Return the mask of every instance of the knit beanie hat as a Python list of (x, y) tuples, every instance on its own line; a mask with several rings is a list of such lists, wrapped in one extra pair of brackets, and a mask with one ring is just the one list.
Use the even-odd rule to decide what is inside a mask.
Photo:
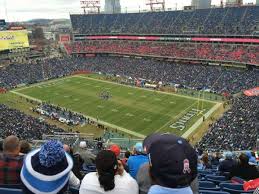
[(64, 151), (62, 143), (58, 141), (49, 141), (43, 145), (40, 149), (37, 149), (27, 154), (25, 158), (24, 162), (20, 176), (23, 183), (27, 189), (36, 194), (56, 194), (65, 187), (68, 182), (70, 172), (73, 166), (73, 161), (71, 157)]

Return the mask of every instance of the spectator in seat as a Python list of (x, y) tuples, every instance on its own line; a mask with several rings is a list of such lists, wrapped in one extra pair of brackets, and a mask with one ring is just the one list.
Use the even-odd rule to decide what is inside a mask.
[(227, 152), (225, 155), (225, 160), (224, 160), (220, 162), (218, 170), (220, 171), (221, 175), (225, 175), (226, 173), (230, 173), (232, 169), (236, 164), (236, 162), (233, 158), (233, 154), (231, 152)]
[(253, 152), (247, 151), (246, 154), (248, 156), (249, 160), (249, 164), (253, 165), (257, 165), (257, 160), (256, 162), (255, 154)]
[(149, 150), (150, 176), (152, 180), (153, 184), (149, 190), (148, 194), (194, 194), (190, 186), (193, 181), (197, 176), (197, 155), (195, 151), (189, 143), (184, 139), (180, 137), (173, 135), (162, 135), (160, 140), (158, 140), (154, 143), (152, 143)]
[(75, 187), (79, 187), (80, 182), (74, 175), (71, 171), (73, 166), (73, 161), (71, 157), (64, 151), (62, 143), (55, 141), (47, 141), (41, 148), (34, 150), (26, 155), (23, 167), (20, 175), (23, 185), (24, 193), (29, 194), (36, 193), (45, 194), (63, 194), (67, 189), (68, 185)]
[(80, 180), (84, 179), (83, 178), (83, 176), (81, 172), (82, 167), (84, 162), (80, 155), (81, 154), (75, 154), (74, 156), (73, 152), (73, 149), (68, 145), (64, 144), (63, 147), (65, 151), (66, 152), (71, 156), (73, 160), (73, 165), (74, 163), (72, 170), (72, 171), (76, 177)]
[(126, 165), (128, 160), (131, 155), (130, 151), (126, 151), (124, 154), (124, 158), (121, 160), (124, 166)]
[(202, 158), (203, 168), (204, 170), (208, 169), (212, 169), (212, 166), (209, 160), (209, 157), (207, 153), (203, 155)]
[(3, 142), (3, 152), (0, 156), (0, 184), (21, 184), (20, 176), (20, 172), (22, 168), (23, 162), (23, 156), (19, 155), (20, 151), (20, 144), (19, 139), (15, 136), (10, 136), (6, 138), (5, 138)]
[(235, 176), (241, 178), (245, 180), (251, 180), (255, 179), (259, 177), (259, 172), (256, 166), (252, 165), (249, 164), (249, 159), (247, 155), (243, 153), (239, 156), (239, 161), (237, 165), (233, 167), (230, 174), (230, 178), (234, 177)]
[(116, 156), (118, 159), (120, 156), (121, 150), (119, 146), (120, 145), (114, 144), (110, 146), (108, 150), (112, 151)]
[(140, 143), (136, 143), (136, 145), (134, 147), (134, 153), (133, 155), (129, 157), (127, 164), (127, 167), (128, 165), (130, 175), (131, 175), (135, 180), (139, 169), (143, 164), (148, 163), (148, 159), (147, 155), (144, 151), (143, 146), (143, 144), (139, 142)]
[(103, 194), (107, 193), (112, 194), (138, 194), (138, 186), (136, 182), (123, 168), (121, 161), (117, 160), (116, 155), (112, 151), (108, 150), (104, 150), (99, 152), (96, 158), (96, 164), (97, 172), (90, 173), (85, 176), (80, 187), (79, 194)]
[(218, 152), (214, 155), (213, 156), (211, 160), (211, 165), (216, 166), (218, 166), (220, 162), (221, 156), (222, 155)]
[(24, 140), (20, 141), (20, 154), (24, 154), (23, 155), (27, 154), (31, 151), (31, 147), (30, 143)]
[[(147, 194), (149, 190), (152, 185), (151, 177), (149, 175), (150, 168), (149, 163), (145, 163), (147, 164), (142, 165), (139, 170), (137, 176), (136, 180), (137, 180), (139, 186), (139, 190), (140, 194)], [(161, 139), (161, 137), (165, 136), (169, 136), (170, 138), (170, 134), (163, 134), (155, 133), (146, 137), (143, 142), (143, 147), (147, 154), (149, 154), (149, 149), (152, 144)], [(199, 192), (198, 193), (199, 188), (198, 177), (197, 177), (192, 181), (191, 186), (191, 188), (193, 192), (193, 194), (198, 194)], [(171, 137), (174, 138), (174, 136)]]

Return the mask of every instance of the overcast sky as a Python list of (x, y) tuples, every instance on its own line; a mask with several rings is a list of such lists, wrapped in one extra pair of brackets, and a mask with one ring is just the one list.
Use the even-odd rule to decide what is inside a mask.
[[(69, 13), (81, 13), (80, 4), (80, 0), (0, 0), (0, 18), (3, 18), (9, 21), (23, 21), (38, 18), (46, 18), (50, 19), (63, 18), (69, 18)], [(145, 5), (146, 0), (121, 0), (122, 11), (123, 9), (124, 11), (127, 6), (127, 10), (138, 10), (140, 6), (141, 10), (147, 9)], [(186, 5), (190, 5), (191, 0), (166, 0), (166, 7), (175, 9), (176, 5), (178, 9), (182, 9), (182, 7)], [(221, 0), (212, 0), (212, 4), (219, 4)], [(255, 3), (256, 0), (244, 0), (245, 3), (251, 3), (251, 2)], [(104, 4), (104, 0), (101, 0), (102, 7)]]

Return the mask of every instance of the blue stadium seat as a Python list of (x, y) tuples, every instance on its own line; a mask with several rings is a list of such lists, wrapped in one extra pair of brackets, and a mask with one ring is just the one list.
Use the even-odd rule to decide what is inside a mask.
[(0, 188), (15, 188), (13, 189), (21, 188), (21, 185), (19, 184), (0, 184)]
[(82, 170), (84, 174), (87, 174), (91, 172), (96, 172), (96, 166), (94, 165), (85, 165), (84, 163), (83, 168), (83, 170)]
[(214, 183), (209, 181), (199, 181), (199, 190), (212, 190), (216, 191), (220, 190), (220, 187), (216, 187), (218, 186)]
[(79, 190), (75, 188), (71, 188), (68, 190), (72, 193), (70, 194), (79, 194)]
[(222, 183), (219, 185), (222, 191), (224, 187), (225, 188), (237, 190), (243, 190), (243, 184), (239, 184), (227, 183)]
[(204, 190), (200, 190), (199, 193), (202, 194), (230, 194), (230, 193), (222, 191), (216, 191)]
[(0, 194), (23, 194), (23, 193), (22, 189), (7, 188), (0, 188)]
[(227, 180), (225, 176), (218, 176), (212, 175), (208, 175), (204, 178), (208, 181), (210, 181), (218, 185), (219, 184), (223, 182), (226, 182)]
[(222, 183), (221, 182), (220, 187), (222, 191), (226, 191), (232, 194), (236, 194), (247, 193), (253, 193), (253, 191), (251, 191), (245, 192), (243, 189), (243, 184), (239, 184), (227, 183)]

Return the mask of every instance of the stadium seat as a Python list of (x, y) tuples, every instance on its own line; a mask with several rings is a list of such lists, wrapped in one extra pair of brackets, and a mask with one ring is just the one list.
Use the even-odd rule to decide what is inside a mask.
[(86, 175), (87, 174), (91, 172), (95, 172), (96, 170), (96, 166), (94, 165), (85, 165), (84, 163), (83, 167), (83, 171)]
[(0, 188), (15, 188), (13, 189), (21, 188), (21, 185), (17, 184), (7, 184), (9, 185), (5, 184), (0, 184)]
[(214, 191), (220, 190), (220, 187), (216, 187), (218, 186), (214, 183), (209, 181), (199, 181), (199, 190), (216, 190)]
[(23, 193), (22, 189), (7, 188), (0, 188), (0, 194), (23, 194)]
[(208, 181), (210, 181), (218, 185), (219, 184), (223, 182), (226, 182), (227, 180), (225, 176), (218, 176), (212, 175), (208, 175), (204, 178)]
[(200, 190), (199, 193), (202, 194), (230, 194), (230, 193), (222, 191), (218, 191), (204, 190)]
[(243, 184), (239, 184), (227, 183), (222, 183), (219, 185), (222, 191), (226, 191), (232, 194), (236, 194), (247, 193), (253, 193), (253, 191), (251, 191), (245, 192), (243, 189)]
[(72, 193), (70, 194), (79, 194), (79, 190), (75, 188), (71, 188), (68, 190)]

